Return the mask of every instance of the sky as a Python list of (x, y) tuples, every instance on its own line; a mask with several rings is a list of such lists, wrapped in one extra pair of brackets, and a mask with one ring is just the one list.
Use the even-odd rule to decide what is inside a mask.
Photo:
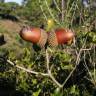
[(21, 4), (22, 0), (5, 0), (5, 2), (16, 2), (20, 4)]

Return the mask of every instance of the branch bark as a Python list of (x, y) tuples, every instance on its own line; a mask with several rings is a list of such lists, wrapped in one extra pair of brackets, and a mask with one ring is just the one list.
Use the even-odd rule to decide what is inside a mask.
[(50, 76), (46, 73), (43, 73), (30, 70), (25, 68), (18, 65), (15, 65), (12, 61), (8, 60), (7, 61), (10, 65), (15, 66), (15, 67), (24, 71), (30, 73), (37, 75), (48, 76)]
[(65, 0), (63, 0), (61, 1), (62, 11), (62, 23), (64, 20), (64, 14), (65, 4)]
[(49, 64), (50, 62), (48, 50), (46, 50), (46, 58), (47, 68), (49, 76), (56, 85), (61, 88), (63, 87), (54, 77), (51, 72), (51, 70)]

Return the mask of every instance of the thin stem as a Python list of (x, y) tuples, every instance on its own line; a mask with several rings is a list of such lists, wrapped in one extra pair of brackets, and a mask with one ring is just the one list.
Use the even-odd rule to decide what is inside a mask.
[(64, 86), (71, 76), (79, 64), (81, 52), (82, 52), (80, 49), (78, 56), (77, 57), (76, 64), (74, 68), (70, 73), (64, 82), (63, 85)]
[(66, 79), (65, 80), (63, 84), (62, 83), (63, 87), (64, 87), (64, 86), (69, 79), (72, 75), (73, 73), (76, 69), (79, 64), (80, 60), (80, 56), (83, 50), (86, 43), (87, 37), (85, 39), (84, 45), (83, 43), (82, 47), (79, 52), (77, 56), (76, 63), (75, 67), (74, 68), (70, 73)]
[(94, 58), (96, 57), (95, 44), (94, 47), (94, 54), (93, 58), (94, 62), (94, 79), (96, 84), (96, 68), (95, 70), (96, 66), (96, 63)]
[(50, 76), (46, 73), (36, 72), (25, 68), (18, 65), (15, 65), (12, 61), (8, 60), (7, 61), (10, 65), (15, 66), (15, 67), (24, 71), (30, 73), (37, 75), (48, 76)]
[(49, 65), (50, 61), (49, 58), (49, 54), (47, 50), (46, 51), (46, 60), (48, 73), (49, 76), (56, 85), (61, 88), (63, 87), (54, 77), (51, 72)]
[(49, 59), (49, 55), (47, 49), (46, 52), (46, 59), (47, 67), (48, 73), (50, 71), (49, 66), (49, 61), (50, 63)]
[(64, 14), (65, 4), (65, 0), (63, 0), (61, 1), (62, 11), (62, 23), (64, 20)]
[(52, 18), (58, 25), (62, 26), (63, 25), (59, 22), (58, 21), (55, 17), (51, 10), (50, 9), (48, 5), (48, 4), (47, 0), (45, 0), (45, 3), (49, 13)]

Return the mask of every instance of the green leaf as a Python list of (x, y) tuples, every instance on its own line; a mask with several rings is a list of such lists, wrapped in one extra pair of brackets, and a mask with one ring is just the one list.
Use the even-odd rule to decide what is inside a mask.
[(61, 65), (62, 69), (68, 70), (72, 70), (73, 68), (72, 64), (67, 65), (62, 66)]
[(63, 95), (60, 88), (56, 88), (53, 94), (50, 95), (52, 96), (63, 96)]
[(74, 94), (76, 90), (76, 86), (74, 84), (71, 88), (70, 93), (73, 94)]
[(76, 87), (76, 85), (73, 85), (70, 90), (70, 94), (73, 94), (77, 96), (79, 93), (79, 91)]
[(33, 93), (33, 96), (39, 96), (39, 95), (41, 91), (41, 89), (37, 90), (39, 91)]
[(37, 84), (37, 79), (34, 79), (32, 80), (33, 84)]

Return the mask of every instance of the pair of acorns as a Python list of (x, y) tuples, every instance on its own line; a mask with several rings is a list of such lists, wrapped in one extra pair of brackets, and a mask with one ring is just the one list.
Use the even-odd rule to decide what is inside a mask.
[(71, 43), (74, 37), (74, 33), (69, 29), (66, 29), (62, 28), (54, 30), (50, 32), (46, 32), (46, 31), (40, 28), (34, 27), (32, 28), (28, 27), (24, 27), (26, 28), (22, 28), (22, 31), (21, 29), (20, 34), (21, 38), (34, 44), (37, 44), (40, 48), (44, 48), (47, 43), (50, 47), (52, 47), (53, 48), (59, 46), (57, 45), (68, 44), (70, 41)]

